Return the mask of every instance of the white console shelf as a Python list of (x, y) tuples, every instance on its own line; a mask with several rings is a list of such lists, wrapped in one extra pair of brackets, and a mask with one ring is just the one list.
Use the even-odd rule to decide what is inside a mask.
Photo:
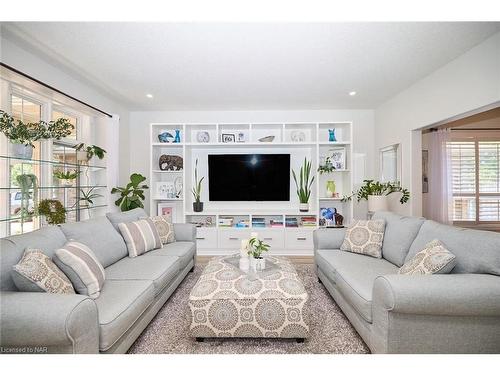
[[(157, 214), (159, 205), (171, 211), (174, 222), (189, 222), (201, 224), (197, 230), (197, 249), (199, 255), (216, 255), (229, 254), (238, 251), (242, 239), (248, 239), (251, 232), (258, 232), (260, 238), (271, 244), (271, 253), (282, 255), (313, 255), (313, 231), (319, 227), (321, 217), (320, 208), (336, 208), (343, 217), (346, 226), (353, 218), (353, 202), (342, 202), (341, 197), (350, 193), (353, 187), (352, 158), (353, 142), (352, 122), (332, 122), (313, 123), (224, 123), (212, 124), (190, 123), (150, 123), (150, 200), (151, 214)], [(208, 200), (208, 154), (239, 154), (290, 153), (291, 168), (297, 173), (305, 158), (311, 161), (315, 179), (308, 212), (300, 212), (294, 181), (290, 174), (290, 202), (212, 202)], [(346, 154), (343, 168), (321, 175), (316, 171), (326, 157), (340, 150)], [(197, 159), (199, 177), (205, 177), (202, 187), (203, 212), (193, 212), (193, 198), (190, 192), (193, 185), (195, 163)], [(161, 170), (158, 159), (163, 155), (182, 157), (183, 170)], [(159, 141), (158, 135), (166, 131), (175, 136), (178, 129), (181, 142), (173, 143), (174, 138), (169, 138), (167, 143)], [(233, 225), (239, 222), (246, 223), (246, 227), (228, 227), (219, 225), (219, 219), (233, 218)], [(334, 180), (338, 197), (326, 197), (326, 183)], [(337, 141), (329, 142), (329, 129), (334, 129)], [(313, 226), (301, 224), (303, 218), (315, 219)], [(263, 142), (258, 140), (273, 135), (273, 142)], [(266, 222), (265, 226), (252, 224), (254, 219)], [(286, 226), (287, 220), (296, 221), (297, 227)], [(276, 222), (284, 224), (276, 227)]]

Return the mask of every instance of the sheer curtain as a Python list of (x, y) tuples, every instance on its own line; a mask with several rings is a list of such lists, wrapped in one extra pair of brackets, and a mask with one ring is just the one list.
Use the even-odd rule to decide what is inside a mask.
[(429, 145), (429, 190), (427, 204), (428, 202), (428, 218), (444, 224), (452, 224), (452, 219), (453, 200), (452, 191), (451, 158), (451, 154), (447, 144), (451, 139), (451, 129), (441, 129), (432, 133)]

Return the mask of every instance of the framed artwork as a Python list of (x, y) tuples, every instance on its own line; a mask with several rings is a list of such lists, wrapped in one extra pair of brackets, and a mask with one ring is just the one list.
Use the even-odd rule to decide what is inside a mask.
[(330, 149), (331, 154), (330, 158), (333, 165), (335, 169), (339, 170), (343, 170), (346, 169), (346, 148), (344, 147), (338, 147), (340, 148), (336, 148)]
[(231, 143), (235, 142), (236, 138), (235, 134), (231, 134), (223, 133), (221, 136), (222, 143)]
[(158, 216), (165, 216), (173, 223), (175, 220), (175, 206), (169, 203), (165, 203), (161, 202), (159, 203), (158, 204), (158, 213), (157, 211)]
[(155, 196), (158, 198), (162, 198), (169, 199), (176, 198), (176, 190), (174, 182), (170, 181), (159, 181), (161, 182), (156, 182), (155, 191)]

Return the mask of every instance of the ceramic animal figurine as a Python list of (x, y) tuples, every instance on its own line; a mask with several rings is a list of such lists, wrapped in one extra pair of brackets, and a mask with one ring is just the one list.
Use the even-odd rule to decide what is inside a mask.
[(337, 142), (337, 140), (335, 134), (335, 129), (328, 129), (329, 135), (329, 142)]
[(166, 143), (170, 142), (167, 140), (170, 138), (174, 138), (174, 137), (171, 133), (167, 132), (163, 132), (158, 135), (159, 142)]
[(173, 155), (162, 155), (159, 159), (159, 166), (160, 170), (164, 171), (169, 170), (182, 170), (183, 168), (183, 159), (181, 156)]
[(343, 226), (343, 222), (344, 218), (343, 216), (336, 212), (334, 216), (335, 218), (335, 225), (339, 227)]

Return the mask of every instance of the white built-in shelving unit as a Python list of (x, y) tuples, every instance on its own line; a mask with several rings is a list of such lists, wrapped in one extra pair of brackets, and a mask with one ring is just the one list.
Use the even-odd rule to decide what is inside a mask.
[[(352, 122), (332, 122), (313, 123), (219, 123), (215, 124), (187, 123), (150, 123), (150, 204), (151, 214), (158, 213), (158, 205), (168, 205), (173, 208), (173, 222), (189, 222), (202, 224), (197, 231), (197, 241), (198, 254), (205, 255), (229, 254), (238, 250), (242, 239), (248, 238), (251, 232), (258, 232), (260, 237), (270, 244), (272, 253), (286, 255), (311, 255), (313, 251), (312, 232), (319, 227), (320, 208), (336, 208), (344, 217), (344, 223), (348, 224), (353, 218), (353, 202), (342, 202), (341, 197), (351, 192), (353, 187), (352, 159), (353, 141)], [(305, 158), (311, 161), (315, 179), (308, 213), (300, 212), (293, 179), (290, 176), (290, 202), (212, 202), (208, 200), (208, 154), (246, 154), (258, 154), (273, 153), (290, 154), (291, 168), (298, 172)], [(319, 165), (337, 148), (346, 150), (345, 168), (321, 175), (317, 171)], [(205, 176), (202, 187), (203, 212), (193, 212), (193, 198), (190, 192), (193, 185), (195, 163), (198, 159), (198, 172), (200, 177)], [(281, 220), (285, 224), (286, 218), (293, 217), (299, 221), (303, 216), (315, 216), (317, 225), (313, 226), (285, 227), (272, 227), (269, 220)], [(183, 169), (178, 171), (164, 171), (160, 169), (159, 160), (161, 155), (181, 156), (183, 160)], [(234, 219), (234, 223), (243, 220), (249, 223), (248, 228), (218, 226), (219, 218), (230, 217)], [(167, 130), (174, 136), (177, 129), (180, 133), (180, 142), (172, 144), (173, 138), (169, 138), (169, 143), (159, 142), (158, 135)], [(174, 186), (178, 195), (174, 197), (159, 196), (158, 185)], [(326, 185), (329, 180), (334, 180), (339, 197), (331, 198), (326, 196)], [(252, 218), (265, 218), (265, 227), (252, 227)], [(208, 142), (198, 142), (198, 132), (206, 132), (209, 136)], [(235, 134), (235, 142), (223, 142), (223, 134)], [(337, 142), (330, 142), (328, 130), (335, 128)], [(273, 142), (260, 142), (259, 138), (274, 136)], [(297, 136), (300, 132), (301, 141), (297, 141)]]

